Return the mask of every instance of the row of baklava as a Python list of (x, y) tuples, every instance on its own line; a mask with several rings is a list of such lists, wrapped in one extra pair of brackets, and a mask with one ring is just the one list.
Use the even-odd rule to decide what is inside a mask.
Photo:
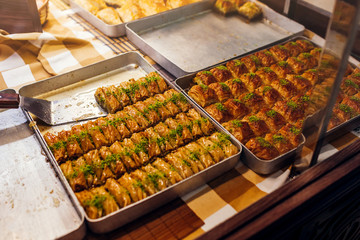
[(75, 160), (70, 160), (60, 165), (61, 169), (68, 181), (71, 187), (75, 192), (95, 186), (103, 185), (106, 179), (111, 177), (117, 178), (125, 173), (141, 167), (157, 157), (163, 156), (168, 153), (184, 145), (201, 137), (210, 135), (215, 130), (213, 125), (208, 119), (204, 118), (194, 109), (190, 109), (187, 113), (178, 113), (175, 118), (169, 118), (153, 127), (150, 127), (143, 131), (132, 134), (132, 136), (121, 141), (117, 141), (108, 147), (104, 146), (99, 149), (92, 150)]
[(164, 79), (156, 72), (152, 72), (143, 77), (136, 80), (132, 79), (121, 83), (117, 86), (111, 85), (112, 86), (101, 87), (97, 88), (94, 95), (96, 100), (101, 107), (105, 109), (109, 113), (114, 113), (120, 110), (129, 105), (134, 104), (145, 99), (153, 96), (160, 93), (164, 93), (168, 88), (168, 86)]
[(137, 101), (135, 104), (126, 106), (122, 110), (98, 119), (81, 124), (74, 125), (70, 130), (66, 130), (56, 133), (45, 133), (44, 138), (58, 163), (64, 162), (65, 160), (74, 158), (86, 153), (94, 149), (99, 149), (103, 146), (108, 146), (115, 142), (130, 136), (134, 133), (138, 132), (176, 115), (189, 110), (191, 106), (187, 101), (183, 94), (177, 92), (176, 90), (170, 89), (161, 94), (157, 94), (142, 101)]
[(141, 167), (128, 173), (124, 173), (120, 178), (114, 177), (106, 179), (105, 186), (95, 187), (90, 189), (75, 193), (79, 201), (84, 208), (89, 218), (94, 219), (99, 218), (111, 213), (154, 194), (196, 173), (226, 158), (238, 153), (238, 149), (229, 140), (229, 136), (217, 132), (208, 137), (203, 137), (173, 151), (162, 158), (157, 158), (153, 161), (144, 165)]

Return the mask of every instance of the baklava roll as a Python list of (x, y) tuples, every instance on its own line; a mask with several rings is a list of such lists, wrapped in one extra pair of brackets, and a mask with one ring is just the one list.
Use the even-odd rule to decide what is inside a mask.
[(193, 139), (191, 133), (188, 128), (185, 127), (180, 124), (175, 120), (171, 118), (165, 120), (165, 123), (173, 134), (174, 134), (174, 138), (176, 139), (176, 146), (181, 146), (185, 143)]
[(164, 152), (166, 151), (165, 147), (165, 143), (161, 140), (161, 136), (153, 129), (155, 128), (150, 127), (144, 131), (144, 134), (148, 140), (149, 145), (148, 150), (148, 154), (150, 158), (154, 157), (155, 156), (159, 156)]
[(122, 23), (122, 21), (116, 10), (112, 7), (106, 7), (97, 12), (95, 16), (101, 20), (105, 23), (110, 25), (114, 25)]
[(72, 190), (75, 192), (81, 191), (88, 188), (88, 186), (85, 178), (83, 173), (78, 171), (78, 169), (75, 169), (73, 165), (73, 161), (65, 161), (67, 162), (61, 164), (60, 167), (61, 170), (69, 184)]
[(310, 81), (313, 86), (321, 81), (321, 79), (319, 75), (319, 73), (317, 69), (310, 69), (306, 70), (303, 74), (300, 75)]
[[(89, 135), (88, 135), (87, 131), (81, 124), (77, 124), (77, 125), (72, 126), (71, 131), (74, 135), (76, 135), (80, 145), (83, 152), (84, 153), (85, 153), (91, 150), (95, 149), (95, 147), (91, 140)], [(110, 122), (112, 114), (107, 115), (107, 120), (108, 118)], [(47, 144), (50, 146), (51, 146), (49, 143)], [(45, 139), (45, 136), (44, 137)], [(55, 158), (56, 160), (56, 157)]]
[[(104, 186), (100, 186), (100, 187), (90, 189), (90, 193), (91, 191), (94, 195), (96, 197), (89, 202), (91, 203), (85, 202), (85, 206), (89, 204), (90, 205), (94, 204), (96, 206), (102, 210), (102, 216), (105, 216), (109, 214), (118, 210), (119, 210), (119, 207), (116, 202), (112, 195), (111, 195), (106, 191)], [(91, 201), (94, 200), (94, 202)]]
[(211, 69), (210, 71), (214, 76), (217, 80), (219, 82), (224, 82), (228, 80), (233, 78), (232, 74), (228, 68), (225, 66), (221, 65)]
[(143, 103), (148, 107), (144, 110), (147, 111), (155, 111), (159, 116), (161, 120), (164, 120), (172, 116), (171, 112), (165, 107), (165, 102), (162, 102), (158, 100), (153, 97), (150, 97), (143, 101)]
[(255, 74), (260, 77), (260, 78), (265, 85), (270, 85), (272, 81), (273, 81), (279, 78), (278, 77), (276, 73), (269, 67), (263, 67), (258, 69)]
[(278, 132), (280, 134), (287, 137), (287, 138), (293, 146), (297, 146), (301, 143), (302, 139), (302, 137), (301, 132), (302, 134), (302, 129), (288, 123), (282, 127)]
[[(127, 137), (131, 135), (131, 133), (138, 132), (142, 129), (141, 128), (135, 119), (124, 111), (120, 111), (116, 113), (115, 114), (114, 116), (116, 120), (114, 121), (119, 121), (125, 124), (126, 128), (128, 129), (130, 133), (126, 133), (125, 131), (127, 130), (123, 129), (123, 131), (124, 131), (122, 135)], [(123, 136), (122, 140), (124, 138)]]
[(209, 152), (212, 157), (213, 160), (217, 163), (221, 161), (226, 158), (225, 154), (219, 145), (213, 142), (207, 137), (203, 137), (199, 139), (196, 142), (201, 146), (208, 152)]
[(133, 103), (135, 103), (139, 101), (143, 100), (143, 98), (139, 90), (140, 86), (140, 83), (136, 81), (134, 80), (136, 79), (130, 79), (127, 81), (120, 84), (124, 86), (123, 89), (123, 91), (128, 95), (132, 102)]
[(130, 139), (133, 144), (134, 148), (132, 148), (133, 152), (138, 155), (140, 163), (140, 165), (143, 165), (149, 162), (151, 157), (148, 153), (149, 153), (149, 140), (148, 140), (143, 132), (138, 132), (140, 133), (134, 133), (131, 137)]
[(187, 112), (187, 116), (192, 120), (194, 124), (198, 124), (200, 127), (204, 135), (210, 135), (215, 129), (214, 125), (206, 118), (201, 117), (201, 116), (196, 110), (192, 108)]
[(148, 196), (155, 194), (155, 193), (159, 191), (156, 189), (155, 185), (148, 176), (145, 172), (139, 169), (135, 169), (137, 170), (131, 172), (130, 175), (132, 178), (136, 180), (139, 185), (140, 183), (142, 187), (143, 185), (144, 190)]
[(250, 112), (248, 108), (246, 107), (244, 103), (237, 99), (230, 99), (223, 104), (227, 110), (228, 110), (232, 117), (232, 119), (240, 119), (246, 115)]
[(320, 56), (322, 51), (322, 48), (315, 48), (311, 50), (310, 53), (312, 55), (319, 61), (320, 60)]
[(305, 78), (300, 75), (296, 75), (288, 74), (286, 77), (287, 81), (288, 80), (295, 86), (299, 93), (304, 93), (309, 90), (312, 86), (311, 82), (309, 81)]
[[(160, 92), (162, 93), (169, 89), (169, 87), (164, 78), (160, 76), (157, 72), (150, 72), (145, 78), (147, 82), (152, 81), (156, 82), (158, 86)], [(145, 87), (147, 87), (146, 85)]]
[(229, 135), (223, 133), (217, 132), (216, 132), (209, 136), (209, 139), (213, 142), (217, 144), (222, 148), (224, 152), (226, 157), (230, 157), (238, 153), (239, 151), (237, 147), (231, 142), (231, 139)]
[(261, 137), (257, 137), (249, 140), (245, 145), (254, 155), (261, 159), (266, 160), (270, 160), (275, 158), (280, 155), (279, 154), (278, 150), (270, 143), (263, 138)]
[(297, 94), (298, 94), (296, 87), (295, 88), (294, 84), (287, 80), (282, 78), (274, 81), (271, 84), (271, 86), (278, 91), (281, 96), (286, 99), (289, 99)]
[(103, 108), (108, 112), (110, 113), (114, 113), (122, 108), (121, 104), (119, 102), (112, 93), (111, 91), (104, 87), (100, 87), (102, 88), (98, 88), (95, 92), (95, 98), (99, 105)]
[(255, 135), (251, 129), (248, 123), (249, 122), (239, 120), (235, 119), (237, 120), (232, 120), (228, 122), (222, 124), (233, 136), (241, 142), (245, 144), (249, 139), (255, 137)]
[(184, 112), (188, 111), (191, 107), (191, 106), (184, 95), (181, 93), (173, 89), (171, 89), (169, 90), (164, 92), (164, 94), (165, 98), (169, 101), (171, 101), (176, 104), (177, 107), (183, 112)]
[(145, 101), (139, 101), (133, 105), (136, 109), (144, 115), (151, 125), (152, 125), (160, 121), (161, 119), (159, 114), (158, 113), (157, 109), (154, 108), (157, 106), (150, 105), (145, 103)]
[(305, 117), (305, 112), (302, 106), (291, 100), (287, 101), (280, 101), (276, 102), (273, 108), (276, 112), (280, 113), (289, 123), (296, 124), (299, 120), (303, 120)]
[(249, 92), (248, 91), (244, 83), (239, 78), (236, 78), (229, 80), (224, 83), (230, 88), (231, 93), (234, 98), (238, 98), (241, 94), (245, 93)]
[(296, 40), (296, 43), (301, 47), (303, 52), (310, 52), (314, 47), (314, 46), (309, 40), (303, 39), (298, 39), (300, 40)]
[(265, 108), (258, 112), (257, 116), (261, 119), (266, 123), (268, 127), (271, 132), (276, 133), (280, 128), (286, 124), (285, 118), (280, 114), (274, 110), (273, 109)]
[(340, 119), (335, 115), (332, 115), (329, 121), (329, 123), (327, 129), (328, 130), (329, 130), (341, 124), (342, 123)]
[(240, 59), (235, 59), (237, 60), (231, 60), (226, 63), (226, 66), (231, 72), (234, 77), (239, 78), (242, 74), (246, 73), (250, 72), (249, 71), (246, 66), (244, 62)]
[(104, 135), (108, 141), (109, 144), (111, 144), (122, 139), (118, 131), (113, 125), (109, 123), (108, 119), (103, 117), (101, 117), (97, 119), (96, 118), (95, 122), (98, 127), (100, 127), (101, 131)]
[(77, 136), (72, 134), (71, 130), (69, 131), (63, 130), (58, 133), (58, 135), (61, 141), (62, 140), (66, 147), (66, 151), (68, 156), (68, 158), (72, 158), (80, 156), (83, 152), (78, 142), (78, 138)]
[(270, 132), (270, 130), (264, 121), (255, 115), (249, 115), (245, 117), (244, 116), (243, 121), (246, 121), (255, 135), (256, 136), (264, 136), (265, 134)]
[(260, 7), (253, 2), (249, 1), (247, 2), (238, 8), (237, 7), (237, 12), (242, 16), (250, 21), (251, 21), (257, 18), (261, 17), (262, 13), (262, 11)]
[(192, 120), (184, 113), (179, 113), (181, 114), (176, 115), (176, 120), (184, 127), (188, 128), (190, 131), (193, 137), (196, 138), (203, 135), (203, 133), (201, 130), (200, 124), (198, 122), (199, 120), (190, 121)]
[(290, 41), (286, 43), (285, 42), (284, 47), (289, 50), (290, 56), (295, 57), (299, 55), (303, 50), (302, 48), (299, 44), (294, 41)]
[(130, 176), (130, 174), (126, 173), (123, 176), (118, 179), (118, 183), (119, 182), (121, 186), (125, 188), (129, 194), (131, 198), (132, 202), (136, 202), (143, 199), (147, 197), (147, 195), (144, 188), (142, 184)]
[[(90, 192), (91, 191), (85, 190), (75, 194), (80, 203), (84, 208), (87, 215), (90, 219), (94, 219), (102, 217), (102, 209), (98, 208), (98, 204), (92, 204), (90, 203), (94, 203), (95, 195)], [(98, 201), (101, 200), (103, 199), (99, 199)], [(99, 202), (102, 203), (102, 201)]]
[(201, 146), (197, 143), (196, 142), (192, 142), (184, 146), (189, 151), (191, 158), (197, 159), (198, 160), (207, 168), (215, 164), (215, 163), (210, 154)]
[(348, 78), (344, 78), (340, 86), (341, 91), (350, 96), (352, 96), (359, 92), (360, 88), (360, 86), (353, 81), (352, 79)]
[(350, 107), (356, 111), (358, 113), (360, 113), (360, 100), (359, 93), (353, 96), (345, 96), (341, 102), (341, 103), (346, 105)]
[(128, 106), (126, 106), (123, 111), (125, 112), (135, 120), (138, 124), (141, 130), (143, 130), (147, 128), (151, 125), (151, 122), (146, 118), (144, 114), (139, 111), (132, 105)]
[(254, 93), (246, 93), (248, 94), (244, 94), (239, 97), (239, 100), (244, 103), (247, 108), (253, 113), (256, 113), (264, 107), (265, 103), (261, 96), (258, 95)]
[(231, 91), (228, 85), (225, 84), (227, 83), (221, 82), (216, 82), (218, 83), (213, 83), (209, 85), (209, 88), (213, 89), (217, 97), (217, 98), (220, 102), (224, 102), (232, 97)]
[(280, 45), (276, 45), (268, 49), (273, 55), (277, 62), (278, 61), (286, 61), (289, 56), (290, 58), (290, 52), (287, 48), (282, 45), (278, 44)]
[(264, 50), (254, 53), (254, 54), (260, 61), (260, 65), (264, 67), (270, 67), (271, 65), (276, 63), (276, 61), (272, 53), (268, 50)]
[(171, 165), (162, 159), (161, 158), (157, 158), (151, 165), (153, 166), (160, 171), (164, 173), (171, 183), (172, 184), (174, 184), (184, 179), (175, 168), (173, 165)]
[(258, 67), (262, 66), (261, 65), (260, 59), (255, 55), (248, 55), (250, 56), (246, 56), (242, 58), (241, 59), (242, 63), (243, 62), (250, 73), (255, 73)]
[(194, 85), (193, 88), (192, 86), (188, 93), (190, 97), (192, 97), (201, 107), (205, 107), (218, 101), (217, 96), (214, 89), (213, 89), (206, 85), (202, 84), (198, 85)]
[(177, 138), (176, 131), (174, 135), (174, 133), (172, 133), (166, 124), (162, 122), (161, 122), (155, 126), (154, 127), (155, 132), (159, 134), (161, 138), (158, 141), (160, 145), (165, 145), (161, 148), (165, 149), (165, 152), (168, 152), (172, 150), (177, 147), (176, 142), (176, 136)]
[(172, 167), (174, 167), (179, 174), (180, 174), (183, 179), (187, 178), (193, 175), (194, 173), (192, 169), (191, 168), (191, 164), (184, 159), (184, 160), (179, 156), (173, 153), (172, 153), (165, 155), (165, 161), (169, 163)]
[(212, 83), (218, 82), (217, 81), (216, 79), (210, 71), (202, 71), (197, 73), (193, 80), (193, 82), (199, 85), (201, 84), (208, 85)]
[(175, 99), (164, 95), (165, 94), (158, 94), (153, 97), (158, 101), (170, 112), (170, 116), (174, 116), (182, 111), (181, 110), (175, 103), (174, 104)]
[(318, 65), (318, 60), (314, 56), (309, 53), (304, 52), (304, 53), (299, 54), (298, 59), (301, 60), (304, 64), (305, 69), (309, 69), (316, 68)]
[(108, 165), (104, 164), (100, 157), (99, 151), (97, 149), (89, 152), (83, 155), (83, 157), (85, 160), (86, 164), (92, 166), (93, 175), (94, 177), (93, 181), (93, 185), (97, 186), (102, 185), (105, 183), (106, 179), (115, 177)]
[(98, 149), (102, 147), (102, 146), (106, 146), (110, 143), (108, 141), (101, 131), (100, 127), (96, 125), (95, 121), (89, 121), (83, 125), (86, 130), (91, 137), (92, 141), (95, 146), (96, 149)]
[(131, 152), (132, 150), (127, 147), (124, 147), (120, 142), (116, 142), (110, 146), (109, 149), (112, 153), (117, 155), (120, 156), (122, 162), (128, 171), (129, 171), (138, 167), (140, 164), (134, 161), (131, 157)]
[(292, 69), (295, 74), (300, 74), (304, 72), (307, 68), (305, 68), (305, 64), (299, 59), (296, 57), (289, 57), (286, 61)]
[(117, 116), (114, 114), (108, 114), (106, 118), (109, 124), (115, 127), (117, 130), (120, 136), (120, 140), (125, 139), (123, 138), (128, 137), (131, 135), (131, 131), (126, 127), (126, 123), (125, 120), (119, 117), (115, 117)]
[(154, 185), (158, 191), (159, 191), (163, 190), (172, 185), (168, 178), (167, 178), (165, 173), (157, 169), (150, 164), (145, 165), (142, 169), (147, 175), (148, 180), (150, 180)]
[(99, 151), (100, 157), (101, 155), (102, 162), (104, 166), (107, 165), (111, 168), (110, 169), (114, 174), (117, 178), (127, 171), (126, 167), (125, 166), (122, 162), (120, 157), (118, 154), (114, 154), (111, 152), (109, 147), (105, 147), (104, 145)]
[(286, 137), (280, 134), (276, 133), (269, 133), (268, 135), (267, 133), (264, 139), (270, 143), (278, 150), (280, 154), (283, 154), (290, 151), (290, 150), (294, 149), (294, 147)]
[(272, 107), (276, 102), (281, 100), (282, 98), (278, 91), (273, 88), (274, 87), (268, 86), (260, 86), (259, 88), (255, 89), (254, 93), (258, 95), (263, 98), (263, 99), (268, 106)]
[(119, 183), (119, 182), (112, 178), (108, 178), (104, 186), (106, 190), (108, 190), (112, 196), (114, 196), (115, 199), (118, 204), (121, 208), (130, 205), (132, 202), (131, 198), (128, 191), (122, 186)]
[(199, 159), (199, 155), (195, 153), (196, 154), (192, 153), (192, 155), (186, 148), (182, 147), (180, 147), (173, 153), (176, 155), (181, 159), (187, 163), (188, 163), (194, 174), (199, 172), (205, 169), (205, 167)]
[(260, 77), (254, 73), (245, 73), (247, 74), (243, 74), (240, 78), (244, 83), (247, 89), (251, 92), (253, 92), (256, 88), (260, 87), (263, 83)]
[(226, 107), (221, 103), (215, 103), (205, 108), (205, 111), (209, 113), (215, 120), (221, 123), (224, 122), (229, 121), (232, 117), (230, 113)]
[(269, 67), (277, 74), (278, 78), (285, 78), (287, 74), (292, 74), (293, 72), (293, 71), (289, 64), (285, 61), (280, 61), (275, 64), (274, 64)]
[(356, 109), (354, 109), (348, 105), (347, 105), (343, 103), (336, 105), (333, 109), (333, 113), (341, 122), (345, 122), (349, 120), (354, 117), (359, 115), (359, 113), (354, 110)]

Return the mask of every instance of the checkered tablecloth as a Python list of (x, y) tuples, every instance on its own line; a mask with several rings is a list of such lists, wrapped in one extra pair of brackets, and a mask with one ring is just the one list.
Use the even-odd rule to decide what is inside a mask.
[[(110, 38), (104, 35), (76, 14), (61, 0), (50, 0), (50, 14), (46, 23), (43, 28), (43, 33), (31, 33), (4, 35), (0, 35), (0, 90), (10, 88), (18, 90), (21, 86), (94, 63), (127, 51), (137, 51), (136, 47), (130, 43), (126, 37)], [(106, 235), (96, 235), (88, 232), (88, 239), (102, 238), (147, 239), (177, 239), (181, 238), (192, 239), (202, 234), (278, 188), (288, 181), (291, 168), (282, 169), (273, 174), (266, 176), (260, 176), (249, 169), (240, 162), (235, 168), (192, 192), (143, 217), (127, 226)], [(359, 131), (353, 131), (323, 147), (319, 160), (323, 160), (340, 150), (360, 137)], [(162, 70), (151, 59), (147, 58), (157, 69)], [(305, 147), (304, 158), (308, 152)]]

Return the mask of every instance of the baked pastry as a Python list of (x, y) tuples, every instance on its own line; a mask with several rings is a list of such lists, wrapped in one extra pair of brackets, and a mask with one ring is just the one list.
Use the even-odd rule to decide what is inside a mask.
[(240, 79), (236, 78), (228, 80), (224, 83), (230, 88), (231, 94), (232, 94), (234, 98), (238, 98), (241, 94), (245, 93), (249, 92), (248, 91), (245, 85)]
[(249, 71), (246, 66), (244, 62), (242, 60), (238, 59), (234, 60), (231, 60), (226, 63), (226, 67), (230, 70), (233, 75), (234, 76), (238, 78), (243, 74), (246, 73), (250, 72)]
[(247, 122), (235, 119), (228, 122), (223, 123), (224, 128), (228, 130), (233, 136), (241, 142), (244, 143), (246, 143), (249, 139), (254, 137), (255, 136)]
[(269, 133), (268, 135), (267, 133), (264, 139), (270, 143), (278, 150), (280, 154), (283, 154), (295, 148), (286, 137), (280, 134), (276, 133)]
[(227, 108), (221, 103), (215, 103), (205, 108), (205, 111), (209, 113), (215, 120), (221, 123), (224, 122), (229, 121), (232, 117), (229, 112)]
[(254, 53), (254, 54), (260, 61), (260, 65), (264, 67), (269, 67), (273, 64), (277, 62), (276, 61), (272, 53), (268, 50), (264, 50)]
[(128, 22), (145, 17), (145, 15), (143, 11), (140, 7), (137, 1), (126, 1), (126, 3), (119, 8), (116, 8), (116, 10), (121, 18), (123, 22)]
[(359, 113), (354, 109), (348, 105), (347, 105), (343, 103), (336, 105), (333, 109), (333, 114), (342, 122), (348, 121), (349, 120), (354, 117), (359, 115)]
[(227, 83), (221, 82), (217, 82), (209, 85), (209, 88), (213, 89), (217, 97), (217, 98), (220, 102), (224, 102), (230, 98), (232, 98), (232, 95), (229, 86), (225, 84)]
[(286, 77), (286, 79), (293, 83), (296, 88), (297, 89), (299, 93), (304, 93), (312, 87), (312, 85), (310, 81), (309, 81), (305, 78), (299, 75), (295, 75), (289, 74)]
[(298, 94), (297, 90), (293, 83), (292, 83), (288, 80), (282, 78), (276, 80), (271, 83), (271, 86), (278, 91), (281, 96), (286, 99), (289, 99), (297, 94)]
[(290, 41), (286, 43), (285, 42), (284, 47), (289, 50), (290, 56), (295, 57), (299, 55), (302, 51), (302, 49), (299, 45), (299, 44), (294, 41)]
[(261, 119), (255, 115), (248, 115), (243, 118), (243, 122), (244, 121), (248, 122), (249, 125), (253, 132), (254, 132), (255, 136), (264, 136), (265, 134), (270, 132), (270, 130), (264, 120)]
[(276, 102), (273, 108), (276, 112), (280, 113), (286, 120), (286, 121), (290, 123), (295, 124), (300, 120), (303, 120), (305, 117), (303, 106), (291, 100), (287, 101), (280, 101)]
[(298, 59), (302, 61), (304, 64), (306, 69), (309, 69), (314, 68), (318, 66), (318, 62), (317, 58), (310, 54), (310, 53), (305, 52), (298, 54)]
[(301, 60), (296, 57), (289, 57), (286, 61), (292, 69), (295, 74), (300, 74), (304, 71), (306, 70), (305, 65)]
[(297, 146), (301, 143), (302, 139), (302, 137), (301, 132), (302, 134), (302, 129), (288, 123), (286, 125), (281, 128), (280, 129), (278, 132), (280, 134), (287, 137), (288, 141), (289, 140), (292, 145)]
[(262, 82), (266, 85), (270, 85), (274, 80), (278, 79), (278, 77), (276, 73), (269, 67), (262, 67), (257, 70), (255, 74), (261, 78)]
[(264, 100), (258, 95), (254, 93), (245, 93), (239, 97), (239, 100), (243, 102), (248, 109), (253, 113), (255, 113), (262, 109), (265, 104)]
[(247, 74), (243, 74), (240, 78), (245, 85), (247, 89), (251, 92), (252, 92), (257, 88), (261, 86), (263, 84), (260, 77), (254, 73), (245, 73)]
[(261, 66), (261, 62), (259, 58), (255, 55), (248, 55), (250, 56), (243, 57), (241, 60), (245, 65), (249, 72), (252, 73), (256, 72), (257, 68)]
[(359, 92), (360, 86), (354, 82), (351, 78), (344, 78), (342, 82), (340, 87), (341, 91), (350, 96), (354, 95)]
[(114, 7), (120, 7), (124, 5), (127, 1), (128, 0), (104, 0), (106, 4)]
[(251, 21), (261, 16), (262, 15), (262, 11), (260, 7), (253, 2), (249, 2), (251, 1), (247, 2), (238, 8), (237, 7), (237, 12), (242, 16)]
[(236, 11), (236, 7), (232, 0), (216, 0), (215, 4), (214, 6), (216, 10), (225, 15), (231, 13), (235, 12)]
[(280, 45), (275, 45), (272, 47), (268, 49), (273, 55), (276, 60), (279, 61), (286, 61), (289, 56), (290, 58), (290, 52), (287, 48), (282, 45), (278, 44)]
[(309, 52), (313, 49), (314, 49), (315, 46), (309, 41), (305, 39), (298, 39), (300, 40), (296, 40), (296, 43), (301, 47), (303, 52)]
[(226, 66), (221, 65), (211, 69), (210, 71), (219, 82), (224, 82), (228, 80), (233, 78), (233, 77), (230, 71)]
[(344, 97), (342, 101), (341, 100), (341, 104), (344, 104), (348, 106), (355, 111), (355, 112), (360, 113), (360, 102), (359, 93), (355, 95), (350, 97), (348, 96)]
[(122, 23), (122, 22), (117, 12), (114, 8), (110, 7), (107, 7), (102, 9), (96, 13), (96, 17), (97, 17), (103, 21), (107, 24), (112, 25), (114, 25)]
[(217, 82), (216, 78), (213, 75), (210, 71), (202, 71), (197, 73), (193, 80), (195, 82), (193, 83), (200, 84), (209, 85), (209, 84)]
[(263, 138), (261, 137), (257, 137), (255, 138), (251, 138), (245, 145), (254, 155), (261, 159), (268, 160), (270, 160), (280, 155), (277, 149), (270, 143)]
[(310, 69), (306, 70), (303, 74), (300, 75), (310, 81), (313, 86), (319, 82), (321, 80), (319, 76), (319, 71), (316, 69)]
[(280, 61), (275, 64), (274, 64), (269, 67), (277, 74), (278, 78), (285, 78), (287, 74), (291, 74), (294, 72), (288, 63), (289, 62), (284, 61)]
[(106, 2), (104, 2), (100, 0), (99, 1), (95, 0), (87, 1), (89, 0), (75, 0), (75, 4), (76, 3), (83, 8), (93, 14), (95, 14), (100, 10), (106, 7), (107, 7), (105, 3)]
[(280, 128), (286, 124), (285, 118), (280, 114), (274, 110), (269, 108), (264, 108), (258, 112), (257, 115), (260, 119), (262, 119), (267, 125), (271, 132), (276, 133)]
[(188, 93), (190, 97), (192, 97), (201, 107), (205, 107), (209, 105), (218, 101), (217, 96), (214, 90), (211, 88), (203, 84), (199, 84), (201, 85), (195, 85), (192, 87), (191, 88)]
[(277, 90), (270, 86), (261, 86), (258, 88), (254, 90), (256, 91), (254, 91), (257, 95), (261, 96), (267, 105), (271, 107), (272, 106), (278, 101), (281, 100), (281, 96), (278, 92)]
[(162, 0), (138, 0), (139, 5), (141, 9), (145, 16), (149, 16), (162, 12), (169, 10), (170, 9), (166, 6), (164, 1)]
[(228, 110), (231, 115), (233, 119), (240, 119), (250, 112), (248, 108), (246, 107), (244, 103), (237, 99), (229, 99), (223, 104), (227, 110)]

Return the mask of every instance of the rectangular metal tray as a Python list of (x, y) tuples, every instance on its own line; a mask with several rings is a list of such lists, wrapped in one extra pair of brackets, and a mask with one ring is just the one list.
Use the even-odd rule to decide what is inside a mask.
[(176, 77), (180, 77), (229, 60), (235, 57), (241, 56), (266, 47), (271, 44), (285, 40), (296, 35), (301, 35), (305, 28), (301, 25), (277, 13), (262, 3), (255, 1), (262, 9), (264, 18), (260, 21), (247, 23), (237, 15), (225, 16), (219, 14), (213, 10), (213, 1), (206, 1), (187, 6), (167, 12), (161, 13), (151, 17), (126, 24), (126, 33), (130, 41), (138, 47), (168, 71)]
[[(175, 198), (183, 195), (207, 182), (225, 172), (233, 168), (239, 160), (242, 148), (238, 141), (231, 136), (231, 141), (239, 148), (239, 153), (216, 164), (164, 190), (139, 201), (106, 216), (98, 219), (92, 219), (88, 218), (83, 208), (80, 207), (82, 213), (85, 218), (88, 227), (93, 231), (99, 233), (107, 232), (115, 229), (157, 208)], [(37, 96), (41, 94), (47, 93), (48, 97), (52, 98), (52, 93), (61, 96), (66, 95), (67, 91), (61, 90), (59, 94), (59, 88), (73, 89), (73, 85), (77, 86), (80, 82), (82, 87), (95, 84), (98, 87), (108, 85), (106, 79), (109, 72), (116, 71), (125, 72), (132, 69), (137, 70), (141, 69), (144, 75), (155, 70), (146, 60), (137, 53), (133, 52), (120, 55), (111, 59), (62, 75), (54, 77), (44, 81), (27, 86), (21, 89), (22, 94)], [(74, 203), (78, 208), (80, 204), (70, 186), (66, 180), (42, 136), (44, 132), (49, 130), (48, 127), (37, 125), (34, 129), (43, 148), (54, 167), (60, 179), (69, 193), (70, 198), (74, 200)], [(71, 126), (65, 125), (50, 129), (58, 131)], [(205, 113), (202, 112), (190, 101), (193, 107), (199, 111), (202, 116), (206, 117)], [(221, 126), (213, 122), (218, 131), (223, 132)], [(26, 111), (27, 118), (31, 121), (33, 120), (32, 116)], [(174, 85), (169, 81), (165, 79), (170, 86), (175, 89)], [(84, 91), (83, 88), (74, 88), (78, 91)], [(132, 77), (127, 76), (127, 78), (122, 80), (127, 80)], [(131, 76), (136, 78), (139, 76)]]
[[(296, 148), (271, 160), (263, 160), (257, 157), (241, 143), (243, 148), (243, 156), (242, 161), (251, 169), (255, 172), (261, 174), (270, 174), (286, 166), (290, 165), (297, 153), (301, 152), (303, 146), (305, 142), (305, 138), (302, 134), (303, 139), (300, 145)], [(196, 73), (176, 79), (175, 83), (181, 90), (183, 94), (187, 97), (199, 108), (206, 112), (207, 116), (213, 120), (213, 121), (218, 122), (209, 114), (194, 100), (190, 97), (187, 93), (193, 81), (192, 80)], [(232, 136), (232, 134), (227, 131), (223, 126), (221, 126), (226, 133)], [(221, 125), (220, 123), (217, 124)]]
[[(306, 139), (302, 133), (303, 141), (297, 148), (290, 151), (274, 159), (269, 161), (260, 159), (257, 157), (242, 144), (243, 148), (243, 152), (244, 158), (241, 159), (245, 164), (255, 172), (262, 174), (269, 174), (274, 172), (288, 165), (293, 161), (296, 154), (301, 152)], [(329, 141), (346, 133), (347, 132), (343, 130), (350, 130), (357, 126), (360, 122), (360, 115), (353, 118), (346, 122), (339, 125), (332, 129), (327, 131), (325, 136), (328, 142)], [(193, 82), (192, 80), (197, 73), (193, 73), (177, 79), (175, 80), (175, 84), (183, 93), (187, 97), (202, 110), (207, 113), (208, 117), (213, 119), (215, 121), (198, 103), (190, 97), (187, 93), (190, 87)], [(319, 114), (315, 113), (307, 118), (304, 124), (305, 129), (316, 125), (319, 121)], [(283, 42), (300, 39), (305, 39), (309, 40), (318, 47), (320, 47), (324, 44), (323, 39), (310, 39), (303, 37), (294, 37), (288, 40), (284, 40)], [(349, 62), (354, 67), (360, 63), (353, 58), (350, 58)], [(213, 66), (205, 69), (211, 69)], [(278, 44), (275, 43), (270, 46)], [(227, 129), (223, 128), (225, 131)]]
[[(109, 37), (120, 37), (124, 35), (125, 35), (126, 31), (125, 30), (125, 25), (128, 23), (124, 23), (113, 25), (107, 24), (85, 9), (77, 4), (74, 0), (67, 0), (71, 8), (75, 13), (79, 15), (92, 25)], [(150, 17), (145, 17), (141, 19), (145, 19), (143, 20), (153, 16), (148, 16)], [(209, 0), (205, 0), (203, 1), (207, 1)], [(170, 10), (168, 11), (172, 11), (174, 10)]]

